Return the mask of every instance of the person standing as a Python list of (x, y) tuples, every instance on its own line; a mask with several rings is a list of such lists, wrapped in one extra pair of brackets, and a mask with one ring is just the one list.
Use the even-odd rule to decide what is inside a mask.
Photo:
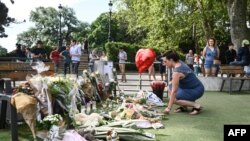
[(121, 78), (121, 82), (127, 82), (126, 78), (125, 69), (125, 65), (127, 58), (127, 54), (122, 47), (120, 49), (119, 47), (119, 52), (118, 56), (119, 62), (119, 66), (122, 77)]
[(225, 53), (226, 64), (231, 64), (229, 63), (235, 61), (236, 57), (236, 51), (234, 49), (234, 44), (233, 43), (229, 43), (228, 48), (228, 49)]
[(58, 73), (59, 65), (60, 54), (58, 50), (58, 47), (54, 47), (50, 54), (50, 58), (54, 64), (55, 73)]
[(64, 58), (64, 75), (68, 74), (67, 73), (67, 69), (70, 74), (70, 68), (71, 58), (69, 50), (70, 50), (70, 46), (68, 45), (67, 45), (65, 50), (60, 53), (60, 56)]
[(100, 61), (108, 61), (108, 58), (105, 52), (103, 51), (102, 50), (102, 54), (100, 58)]
[(76, 40), (72, 40), (71, 43), (70, 53), (72, 64), (72, 72), (78, 76), (78, 69), (80, 62), (81, 52), (81, 48), (80, 46), (76, 44)]
[(32, 64), (32, 60), (33, 62), (32, 58), (32, 54), (30, 48), (26, 47), (25, 49), (26, 61), (28, 63)]
[[(158, 56), (157, 59), (160, 63), (159, 66), (160, 73), (161, 75), (161, 79), (162, 81), (166, 79), (166, 67), (163, 63), (163, 61), (162, 57), (163, 53), (160, 53), (162, 54)], [(165, 78), (164, 79), (164, 77), (165, 77)]]
[(19, 44), (16, 44), (16, 51), (15, 51), (17, 59), (16, 58), (16, 62), (21, 62), (25, 61), (26, 56), (24, 51), (23, 51), (21, 47), (23, 45)]
[(207, 42), (207, 44), (205, 48), (203, 50), (203, 55), (205, 58), (204, 66), (205, 70), (205, 75), (206, 77), (211, 76), (216, 76), (216, 72), (217, 72), (219, 66), (218, 61), (220, 52), (218, 47), (216, 45), (216, 40), (213, 38), (209, 38)]
[(95, 61), (96, 61), (100, 59), (98, 55), (97, 54), (97, 53), (95, 49), (91, 51), (90, 50), (89, 59), (90, 64), (89, 62), (90, 70), (92, 72), (96, 71), (94, 70), (95, 68), (94, 69)]
[(32, 57), (34, 60), (35, 61), (45, 61), (47, 58), (47, 56), (45, 48), (44, 49), (43, 44), (41, 40), (38, 40), (37, 43), (36, 47), (32, 50)]
[(155, 72), (154, 63), (153, 61), (152, 65), (148, 68), (149, 77), (149, 81), (152, 81), (151, 76), (153, 76), (153, 80), (156, 80)]
[(190, 112), (191, 115), (195, 115), (199, 113), (201, 109), (202, 109), (201, 104), (197, 103), (196, 100), (202, 97), (204, 93), (204, 87), (200, 80), (198, 79), (190, 68), (184, 62), (180, 61), (179, 55), (174, 51), (168, 51), (163, 55), (164, 59), (164, 64), (169, 68), (173, 68), (172, 79), (171, 83), (168, 86), (169, 100), (168, 105), (163, 112), (169, 114), (172, 108), (173, 104), (176, 104), (180, 106), (180, 107), (175, 110), (175, 112), (186, 112), (188, 107), (192, 107), (192, 112)]
[(88, 55), (89, 54), (88, 47), (89, 49), (89, 44), (87, 39), (85, 39), (84, 42), (84, 53), (85, 51)]
[(189, 50), (188, 54), (186, 54), (186, 64), (193, 70), (194, 59), (194, 55), (192, 50)]
[(194, 56), (194, 66), (193, 64), (194, 71), (194, 73), (197, 77), (199, 73), (199, 61), (200, 63), (199, 59), (200, 61), (198, 54), (195, 53)]
[(200, 54), (199, 59), (200, 57), (199, 62), (200, 71), (202, 74), (202, 76), (205, 76), (205, 71), (204, 67), (205, 59), (203, 55), (203, 51), (201, 51)]

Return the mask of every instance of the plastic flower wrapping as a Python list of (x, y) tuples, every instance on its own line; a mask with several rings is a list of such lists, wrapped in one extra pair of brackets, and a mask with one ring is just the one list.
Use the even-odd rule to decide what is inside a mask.
[(164, 90), (166, 85), (164, 81), (152, 81), (150, 84), (151, 88), (154, 90), (161, 89), (159, 90)]
[(41, 61), (36, 62), (37, 65), (31, 67), (36, 70), (37, 70), (38, 74), (42, 74), (41, 73), (49, 70), (49, 66), (45, 66), (45, 64)]
[(68, 80), (62, 77), (51, 77), (49, 80), (48, 88), (49, 92), (52, 96), (55, 96), (59, 94), (63, 94), (65, 95), (69, 94), (70, 91), (73, 85), (70, 81), (71, 80)]

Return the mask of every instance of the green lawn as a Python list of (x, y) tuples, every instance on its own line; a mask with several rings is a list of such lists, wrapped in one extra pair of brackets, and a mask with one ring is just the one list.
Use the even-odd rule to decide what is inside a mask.
[[(148, 131), (156, 133), (157, 141), (223, 141), (223, 124), (250, 124), (250, 111), (249, 113), (250, 105), (250, 92), (242, 92), (238, 94), (236, 92), (231, 95), (227, 93), (215, 92), (206, 92), (203, 97), (199, 101), (203, 107), (203, 111), (198, 115), (192, 116), (187, 113), (172, 113), (168, 116), (169, 120), (163, 121), (166, 129), (152, 130)], [(20, 141), (27, 141), (32, 139), (32, 137), (26, 128), (20, 128), (19, 131)], [(10, 139), (9, 130), (0, 130), (0, 141), (9, 141)], [(20, 130), (24, 130), (22, 132)]]
[(204, 107), (202, 112), (198, 115), (194, 116), (190, 115), (187, 113), (172, 113), (168, 116), (169, 120), (164, 121), (165, 128), (163, 131), (162, 129), (155, 131), (158, 140), (161, 141), (223, 141), (223, 125), (228, 124), (250, 124), (250, 111), (249, 113), (250, 105), (250, 92), (240, 92), (240, 95), (236, 92), (231, 95), (227, 93), (215, 92), (206, 92), (202, 98), (199, 101), (202, 105)]

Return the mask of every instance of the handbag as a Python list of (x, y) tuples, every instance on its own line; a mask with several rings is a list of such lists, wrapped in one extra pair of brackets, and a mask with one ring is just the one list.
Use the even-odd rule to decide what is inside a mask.
[(214, 59), (213, 64), (216, 65), (220, 65), (221, 63), (221, 61), (217, 59)]

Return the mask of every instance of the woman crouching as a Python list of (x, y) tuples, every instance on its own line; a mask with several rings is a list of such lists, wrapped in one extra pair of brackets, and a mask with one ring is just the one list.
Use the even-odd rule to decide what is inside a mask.
[(174, 51), (169, 51), (164, 54), (163, 53), (163, 58), (162, 58), (165, 65), (169, 68), (173, 68), (172, 80), (168, 87), (169, 100), (167, 108), (165, 108), (164, 112), (169, 114), (174, 103), (180, 106), (179, 108), (175, 109), (175, 112), (183, 112), (187, 111), (188, 107), (192, 107), (192, 112), (190, 112), (190, 114), (195, 115), (199, 113), (201, 109), (202, 108), (200, 104), (195, 102), (198, 99), (203, 95), (204, 91), (204, 87), (203, 85), (190, 68), (183, 62), (179, 59), (179, 55)]

